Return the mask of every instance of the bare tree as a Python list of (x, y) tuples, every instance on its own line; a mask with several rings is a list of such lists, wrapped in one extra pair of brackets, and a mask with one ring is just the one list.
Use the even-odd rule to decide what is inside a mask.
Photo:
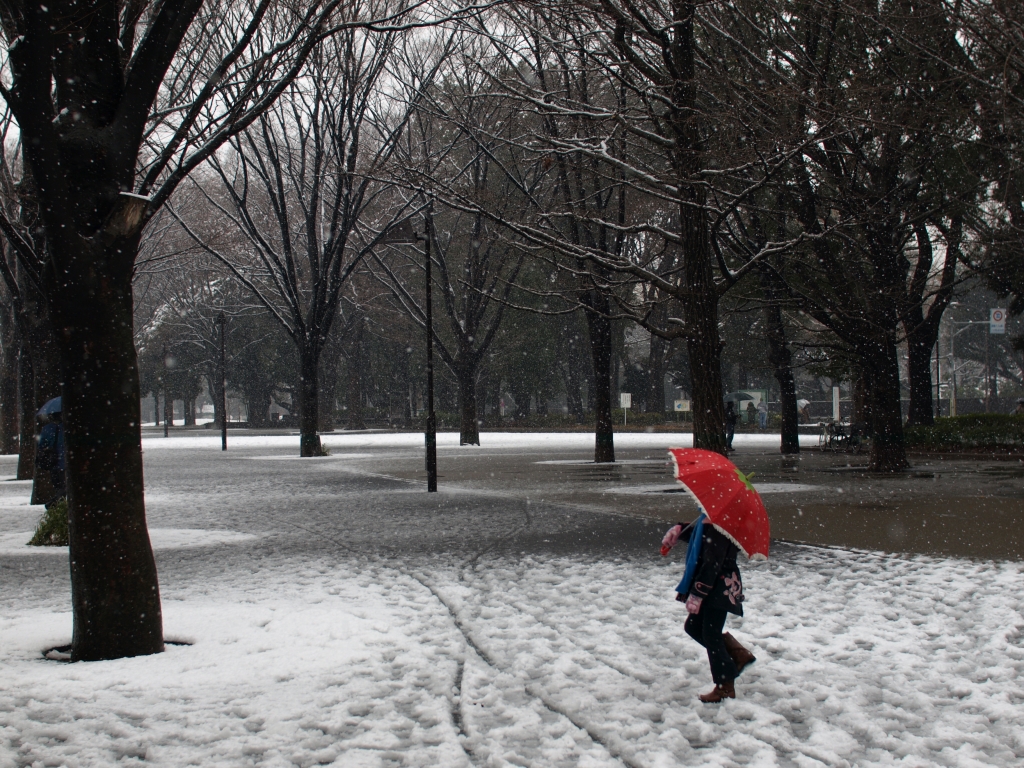
[[(321, 354), (334, 322), (341, 290), (354, 270), (380, 237), (365, 229), (367, 211), (379, 211), (387, 186), (378, 179), (405, 129), (414, 94), (388, 92), (395, 86), (390, 67), (404, 36), (395, 32), (380, 34), (346, 28), (316, 46), (298, 80), (248, 130), (229, 140), (230, 151), (209, 158), (227, 204), (196, 181), (196, 187), (242, 237), (245, 245), (228, 252), (207, 244), (205, 235), (182, 222), (198, 244), (227, 267), (275, 317), (295, 343), (299, 360), (300, 456), (320, 456), (318, 372)], [(385, 7), (372, 4), (349, 6), (345, 15), (380, 15)]]
[(558, 4), (537, 4), (514, 18), (509, 34), (491, 33), (521, 76), (513, 91), (539, 118), (532, 146), (551, 163), (553, 180), (564, 192), (545, 201), (537, 196), (534, 220), (524, 225), (509, 224), (518, 236), (560, 258), (560, 266), (591, 282), (603, 307), (590, 302), (588, 317), (626, 316), (667, 342), (684, 339), (691, 362), (696, 446), (722, 451), (725, 445), (718, 319), (719, 299), (763, 258), (792, 246), (795, 237), (768, 243), (758, 251), (735, 247), (744, 203), (783, 167), (794, 149), (775, 137), (763, 94), (751, 83), (772, 76), (772, 64), (757, 55), (766, 45), (747, 48), (736, 39), (757, 38), (756, 22), (720, 4), (594, 1), (571, 9)]
[[(161, 612), (156, 570), (146, 528), (143, 496), (138, 372), (133, 344), (131, 278), (142, 229), (183, 179), (231, 137), (251, 124), (291, 82), (319, 37), (329, 29), (337, 0), (317, 0), (298, 9), (264, 0), (250, 3), (156, 2), (7, 1), (0, 4), (0, 21), (7, 54), (0, 96), (7, 102), (22, 136), (32, 136), (24, 145), (25, 166), (35, 182), (47, 255), (38, 279), (54, 322), (65, 379), (63, 387), (70, 514), (72, 597), (75, 623), (72, 659), (101, 659), (157, 652), (163, 649)], [(31, 264), (31, 249), (16, 236), (11, 246)]]
[[(482, 76), (476, 65), (487, 48), (486, 40), (459, 36), (459, 45), (452, 44), (436, 86), (426, 89), (398, 160), (406, 169), (407, 187), (423, 193), (410, 199), (410, 206), (425, 195), (431, 200), (423, 222), (431, 239), (432, 274), (447, 321), (445, 329), (433, 328), (438, 353), (458, 383), (460, 411), (460, 444), (480, 445), (477, 390), (481, 367), (503, 319), (507, 302), (525, 258), (521, 249), (504, 237), (491, 218), (478, 211), (462, 211), (458, 201), (488, 199), (503, 217), (524, 204), (518, 185), (510, 183), (504, 172), (511, 133), (521, 130), (518, 102), (492, 90), (488, 77)], [(374, 273), (391, 291), (397, 305), (420, 327), (426, 327), (423, 293), (423, 253), (404, 247), (395, 247), (374, 259)]]

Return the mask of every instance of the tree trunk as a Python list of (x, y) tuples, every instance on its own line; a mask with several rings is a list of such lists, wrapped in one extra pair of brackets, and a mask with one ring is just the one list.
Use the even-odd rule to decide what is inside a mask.
[(165, 389), (164, 394), (164, 421), (167, 426), (174, 426), (174, 400), (173, 396), (169, 391)]
[(184, 414), (183, 414), (185, 426), (196, 426), (195, 398), (188, 398), (183, 401)]
[(918, 305), (911, 319), (906, 323), (908, 351), (908, 368), (910, 396), (908, 419), (908, 425), (917, 425), (930, 426), (934, 424), (932, 377), (932, 356), (937, 334), (938, 324), (932, 329), (932, 323), (926, 322)]
[(18, 378), (20, 346), (14, 327), (5, 327), (2, 363), (0, 370), (0, 454), (8, 455), (18, 453), (19, 437)]
[(612, 347), (612, 335), (611, 322), (607, 314), (609, 308), (607, 297), (593, 290), (586, 299), (585, 314), (588, 329), (594, 377), (593, 397), (595, 422), (595, 463), (610, 463), (615, 461), (612, 412), (611, 371)]
[(479, 428), (477, 416), (476, 383), (476, 367), (464, 364), (456, 366), (459, 388), (460, 424), (460, 445), (480, 445)]
[[(687, 339), (687, 346), (691, 367), (694, 432), (693, 447), (725, 454), (725, 417), (721, 373), (721, 344), (718, 338), (717, 309), (717, 295), (712, 301), (703, 301), (695, 295), (688, 303), (687, 321), (694, 334)], [(711, 305), (702, 315), (694, 305)]]
[(929, 345), (927, 340), (918, 334), (908, 338), (908, 366), (910, 394), (908, 425), (920, 425), (929, 426), (934, 424), (932, 381), (931, 374), (931, 354), (933, 345)]
[(886, 334), (865, 350), (864, 357), (870, 372), (871, 391), (869, 396), (872, 430), (872, 441), (869, 467), (872, 471), (885, 472), (899, 472), (909, 467), (904, 439), (900, 390), (899, 369), (896, 344), (892, 334)]
[(300, 457), (314, 457), (323, 455), (322, 444), (318, 433), (319, 419), (319, 394), (318, 377), (319, 349), (300, 349), (299, 413), (300, 441)]
[(124, 253), (137, 251), (137, 242), (119, 242), (106, 250), (94, 240), (73, 237), (70, 242), (57, 244), (57, 251), (75, 248), (78, 253), (91, 247), (96, 252), (74, 260), (79, 269), (66, 276), (67, 281), (52, 287), (53, 306), (59, 308), (55, 322), (62, 332), (57, 335), (63, 369), (69, 373), (63, 384), (63, 410), (67, 461), (72, 597), (74, 616), (72, 661), (120, 658), (163, 651), (162, 621), (157, 572), (146, 525), (141, 445), (139, 377), (134, 343), (130, 270), (121, 283), (90, 269), (91, 265), (124, 260)]
[(780, 452), (784, 454), (800, 453), (799, 434), (799, 418), (794, 375), (792, 368), (792, 354), (787, 344), (786, 330), (773, 273), (766, 268), (762, 273), (762, 284), (765, 289), (767, 302), (765, 307), (766, 333), (768, 348), (768, 358), (780, 387), (781, 427), (781, 437)]
[(19, 353), (18, 388), (18, 403), (20, 416), (19, 457), (16, 476), (18, 480), (33, 479), (36, 447), (36, 419), (35, 392), (32, 357), (26, 340), (22, 338), (22, 345)]
[(645, 399), (646, 413), (652, 413), (665, 414), (665, 372), (671, 349), (671, 343), (657, 335), (651, 334), (647, 369), (648, 375), (648, 384)]
[(670, 94), (674, 110), (671, 116), (676, 140), (673, 162), (678, 181), (681, 249), (684, 265), (686, 295), (682, 300), (693, 388), (694, 447), (724, 453), (726, 445), (725, 420), (721, 370), (721, 342), (718, 325), (718, 289), (714, 281), (709, 226), (707, 219), (707, 189), (702, 180), (705, 163), (700, 121), (703, 113), (697, 102), (695, 22), (697, 3), (678, 0), (672, 5), (677, 31), (671, 42), (672, 56), (680, 69)]

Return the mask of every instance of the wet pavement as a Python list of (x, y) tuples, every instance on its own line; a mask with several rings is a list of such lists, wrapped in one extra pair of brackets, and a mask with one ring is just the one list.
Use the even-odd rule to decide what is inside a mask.
[[(665, 523), (693, 518), (695, 506), (673, 481), (666, 448), (690, 444), (690, 434), (617, 434), (615, 465), (592, 463), (592, 437), (585, 435), (483, 433), (481, 446), (457, 446), (457, 435), (439, 435), (439, 495), (427, 498), (421, 435), (335, 432), (323, 438), (334, 454), (328, 459), (298, 460), (296, 440), (278, 431), (266, 447), (233, 440), (230, 452), (221, 455), (217, 438), (204, 431), (176, 431), (179, 437), (200, 438), (203, 448), (194, 454), (191, 440), (161, 441), (155, 429), (146, 432), (147, 505), (152, 523), (160, 520), (165, 496), (182, 494), (227, 524), (239, 513), (216, 513), (218, 497), (228, 492), (227, 479), (249, 489), (242, 531), (267, 509), (268, 525), (323, 484), (336, 485), (339, 493), (369, 493), (373, 503), (347, 506), (327, 517), (345, 529), (345, 540), (368, 525), (362, 545), (379, 541), (381, 525), (428, 518), (436, 521), (416, 534), (424, 552), (467, 546), (461, 539), (487, 539), (527, 551), (561, 551), (580, 547), (613, 555), (644, 551), (657, 544)], [(740, 436), (733, 459), (761, 492), (770, 516), (774, 540), (847, 548), (1012, 560), (1024, 560), (1024, 461), (980, 457), (917, 457), (912, 470), (893, 477), (868, 473), (865, 456), (825, 453), (808, 448), (798, 457), (781, 457), (772, 436)], [(159, 446), (180, 445), (184, 465), (149, 454)], [(24, 508), (25, 522), (5, 518), (2, 528), (34, 521), (40, 508)], [(15, 457), (2, 457), (0, 473), (13, 474)], [(399, 505), (383, 504), (378, 493), (386, 488)], [(261, 441), (259, 434), (238, 432), (249, 440)], [(296, 461), (251, 461), (260, 458)]]
[[(773, 538), (826, 546), (1015, 560), (1024, 558), (1024, 461), (976, 457), (914, 457), (912, 470), (898, 475), (880, 475), (866, 471), (866, 457), (806, 449), (797, 457), (781, 457), (775, 448), (740, 446), (732, 458), (761, 491), (771, 520)], [(665, 449), (683, 442), (667, 440), (663, 446), (618, 447), (615, 465), (594, 465), (591, 450), (523, 451), (487, 448), (488, 434), (484, 433), (481, 446), (442, 449), (439, 454), (440, 488), (490, 491), (530, 500), (669, 522), (693, 518), (693, 503), (673, 485)], [(406, 480), (425, 480), (422, 456), (391, 456), (384, 474)]]

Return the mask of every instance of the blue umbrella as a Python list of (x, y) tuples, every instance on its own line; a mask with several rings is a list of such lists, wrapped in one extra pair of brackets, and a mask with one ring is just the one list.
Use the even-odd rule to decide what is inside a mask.
[(62, 412), (62, 398), (59, 396), (45, 403), (38, 411), (38, 416), (45, 417), (51, 416), (54, 414)]

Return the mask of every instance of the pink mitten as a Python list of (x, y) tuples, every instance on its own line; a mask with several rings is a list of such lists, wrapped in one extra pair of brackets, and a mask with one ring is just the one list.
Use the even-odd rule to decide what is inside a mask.
[(668, 530), (663, 539), (661, 551), (662, 556), (666, 556), (671, 549), (676, 545), (683, 529), (682, 525), (678, 524)]
[(687, 610), (690, 614), (697, 614), (700, 610), (703, 598), (690, 594), (686, 601), (685, 606)]

